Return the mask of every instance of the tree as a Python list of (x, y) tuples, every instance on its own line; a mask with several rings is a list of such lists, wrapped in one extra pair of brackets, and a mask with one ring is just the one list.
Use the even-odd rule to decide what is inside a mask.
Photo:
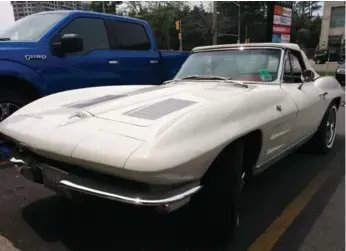
[(322, 20), (320, 16), (315, 14), (322, 8), (320, 2), (307, 2), (299, 1), (301, 2), (296, 2), (293, 6), (292, 18), (291, 33), (291, 41), (297, 43), (301, 46), (307, 48), (315, 48), (318, 46), (321, 29)]
[(90, 5), (89, 4), (89, 9), (92, 11), (99, 12), (103, 12), (104, 9), (105, 11), (105, 13), (112, 14), (117, 14), (117, 6), (123, 3), (123, 1), (92, 1)]
[(300, 17), (304, 16), (310, 19), (313, 18), (316, 13), (322, 9), (322, 6), (320, 1), (299, 1), (295, 3), (296, 9), (296, 10), (298, 14)]
[[(239, 1), (241, 14), (240, 19), (241, 26), (240, 29), (240, 41), (244, 42), (246, 38), (250, 38), (251, 41), (260, 42), (265, 41), (265, 33), (262, 28), (265, 27), (266, 19), (266, 2), (256, 1), (241, 2)], [(238, 18), (239, 7), (233, 2), (221, 1), (223, 2), (218, 2), (218, 18), (219, 22), (218, 27), (219, 33), (228, 34), (238, 35)], [(226, 36), (219, 39), (219, 43), (236, 43), (238, 39), (237, 36)]]

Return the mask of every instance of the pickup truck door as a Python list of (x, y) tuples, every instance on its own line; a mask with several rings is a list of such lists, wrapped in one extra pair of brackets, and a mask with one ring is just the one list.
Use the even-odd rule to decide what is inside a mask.
[(62, 56), (54, 55), (54, 53), (48, 58), (47, 65), (42, 68), (42, 75), (47, 83), (47, 94), (73, 89), (98, 86), (115, 85), (120, 83), (120, 74), (115, 70), (113, 66), (108, 63), (110, 53), (112, 52), (103, 19), (87, 17), (80, 17), (71, 21), (60, 29), (60, 30), (52, 39), (51, 43), (58, 42), (62, 34), (77, 34), (81, 36), (83, 40), (83, 51), (79, 53), (69, 54), (65, 54)]
[(109, 36), (112, 49), (108, 55), (108, 63), (112, 69), (120, 74), (120, 84), (127, 84), (158, 85), (162, 83), (161, 68), (161, 57), (159, 52), (153, 45), (150, 39), (148, 28), (139, 23), (122, 21), (115, 19), (106, 19), (106, 25)]
[(303, 58), (300, 52), (292, 50), (286, 52), (285, 63), (283, 78), (281, 87), (292, 99), (297, 104), (298, 112), (294, 133), (290, 139), (290, 144), (298, 143), (300, 141), (313, 134), (319, 125), (325, 111), (325, 103), (321, 93), (320, 93), (318, 88), (316, 88), (313, 81), (303, 83), (300, 89), (299, 87), (302, 83), (302, 73), (306, 68)]

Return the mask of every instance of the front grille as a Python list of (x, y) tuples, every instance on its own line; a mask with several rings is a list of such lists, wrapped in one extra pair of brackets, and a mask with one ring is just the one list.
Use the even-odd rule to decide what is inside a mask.
[(109, 175), (100, 173), (95, 171), (84, 168), (80, 166), (69, 164), (62, 162), (53, 160), (36, 154), (31, 152), (31, 154), (36, 162), (49, 165), (55, 168), (66, 172), (72, 175), (75, 175), (81, 178), (91, 180), (102, 183), (102, 184), (107, 185), (114, 186), (114, 185), (128, 189), (134, 191), (146, 192), (151, 190), (151, 186), (147, 184), (129, 180), (127, 180)]
[(15, 158), (23, 159), (26, 163), (36, 165), (42, 164), (46, 164), (55, 168), (66, 172), (71, 175), (75, 175), (81, 178), (103, 184), (104, 185), (115, 186), (123, 188), (130, 191), (137, 192), (160, 192), (169, 191), (176, 188), (186, 185), (186, 183), (177, 184), (173, 185), (152, 185), (144, 183), (126, 179), (121, 178), (91, 170), (84, 167), (50, 159), (35, 153), (29, 149), (24, 145), (22, 145), (7, 137), (0, 134), (0, 139), (4, 141), (4, 144), (10, 148)]

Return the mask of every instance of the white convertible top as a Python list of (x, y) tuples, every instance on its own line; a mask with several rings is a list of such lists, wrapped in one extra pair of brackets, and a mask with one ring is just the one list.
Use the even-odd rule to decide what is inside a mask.
[(294, 43), (249, 43), (245, 44), (226, 44), (220, 45), (204, 46), (196, 47), (191, 51), (194, 52), (210, 50), (216, 50), (232, 48), (243, 47), (272, 47), (285, 49), (289, 49), (296, 50), (300, 51), (301, 49), (299, 45)]

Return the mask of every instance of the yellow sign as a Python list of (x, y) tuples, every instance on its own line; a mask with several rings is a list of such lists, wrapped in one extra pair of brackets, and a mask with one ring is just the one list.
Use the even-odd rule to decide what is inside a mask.
[(176, 23), (175, 24), (176, 30), (180, 30), (180, 22), (182, 21), (178, 20), (174, 22)]

